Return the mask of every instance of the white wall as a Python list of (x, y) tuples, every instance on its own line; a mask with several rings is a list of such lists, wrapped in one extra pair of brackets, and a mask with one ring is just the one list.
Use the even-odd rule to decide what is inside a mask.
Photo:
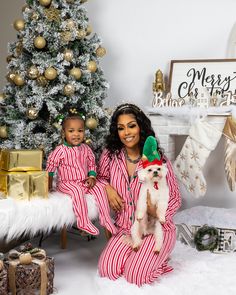
[[(143, 106), (151, 106), (152, 96), (152, 84), (156, 70), (160, 68), (168, 77), (170, 61), (174, 59), (198, 59), (225, 58), (228, 39), (232, 28), (236, 20), (236, 0), (123, 0), (89, 0), (86, 4), (91, 23), (94, 29), (103, 40), (107, 51), (107, 56), (103, 58), (102, 65), (106, 76), (110, 84), (109, 96), (106, 102), (108, 106), (113, 106), (123, 101), (131, 101)], [(234, 196), (229, 191), (226, 185), (222, 162), (223, 156), (222, 143), (212, 155), (207, 163), (206, 170), (210, 191), (207, 197), (197, 201), (189, 199), (186, 194), (184, 201), (186, 207), (196, 204), (214, 205), (216, 200), (214, 198), (217, 190), (217, 206), (229, 206)], [(15, 19), (21, 17), (21, 8), (24, 4), (24, 0), (1, 0), (0, 5), (0, 18), (1, 22), (0, 31), (0, 89), (4, 85), (6, 72), (7, 43), (16, 39), (16, 32), (11, 25)]]

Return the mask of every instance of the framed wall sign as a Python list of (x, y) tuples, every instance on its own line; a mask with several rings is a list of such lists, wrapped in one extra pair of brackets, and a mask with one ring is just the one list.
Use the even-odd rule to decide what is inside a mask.
[(187, 100), (191, 97), (197, 98), (199, 93), (200, 89), (207, 89), (210, 95), (219, 95), (223, 97), (225, 94), (230, 92), (231, 94), (236, 95), (236, 59), (209, 59), (205, 60), (171, 60), (169, 83), (170, 91), (173, 98), (179, 98)]

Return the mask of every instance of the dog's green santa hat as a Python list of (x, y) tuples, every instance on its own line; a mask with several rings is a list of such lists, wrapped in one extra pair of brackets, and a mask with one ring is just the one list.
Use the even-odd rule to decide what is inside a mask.
[(152, 136), (148, 136), (144, 143), (143, 152), (142, 158), (143, 168), (145, 168), (152, 165), (159, 164), (157, 165), (162, 165), (162, 161), (161, 156), (157, 149), (158, 148), (158, 144), (156, 139)]

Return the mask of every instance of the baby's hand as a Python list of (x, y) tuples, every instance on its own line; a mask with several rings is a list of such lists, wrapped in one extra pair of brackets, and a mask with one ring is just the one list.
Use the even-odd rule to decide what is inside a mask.
[(89, 176), (91, 177), (87, 177), (85, 182), (86, 182), (87, 187), (92, 188), (96, 183), (96, 179), (97, 178), (93, 177)]

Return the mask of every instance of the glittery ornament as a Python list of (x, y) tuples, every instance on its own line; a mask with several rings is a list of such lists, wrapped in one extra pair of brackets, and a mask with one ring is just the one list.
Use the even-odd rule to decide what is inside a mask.
[(97, 65), (95, 61), (89, 61), (88, 66), (87, 64), (87, 69), (91, 72), (95, 72), (97, 69)]
[(103, 57), (106, 53), (106, 49), (103, 47), (98, 47), (96, 51), (96, 55), (99, 57)]
[(57, 73), (56, 69), (55, 69), (52, 67), (48, 68), (47, 68), (44, 73), (44, 76), (47, 77), (45, 78), (49, 80), (53, 80), (57, 77)]
[(92, 130), (96, 129), (98, 125), (98, 121), (94, 118), (92, 117), (88, 117), (90, 118), (86, 119), (85, 123), (86, 127)]
[(66, 61), (72, 61), (73, 55), (73, 51), (69, 49), (65, 49), (64, 54), (63, 52), (64, 58)]
[(34, 41), (34, 46), (39, 49), (43, 49), (46, 45), (46, 40), (41, 36), (39, 36), (35, 38)]
[(75, 67), (71, 69), (69, 73), (70, 73), (71, 77), (72, 76), (77, 80), (79, 80), (80, 79), (82, 74), (80, 69)]
[(27, 72), (27, 76), (31, 79), (35, 79), (39, 76), (39, 72), (36, 66), (34, 65), (32, 65), (28, 70)]
[(7, 127), (5, 126), (0, 126), (0, 138), (4, 139), (8, 137)]
[(50, 8), (44, 10), (46, 16), (49, 21), (54, 21), (59, 22), (60, 20), (60, 11), (54, 7), (50, 7)]
[(72, 35), (70, 31), (64, 31), (60, 33), (61, 38), (62, 42), (67, 43), (70, 41), (71, 41)]
[(25, 24), (24, 20), (20, 19), (19, 19), (15, 20), (15, 21), (13, 25), (16, 30), (19, 31), (23, 30), (25, 26)]
[(28, 118), (31, 120), (35, 120), (38, 116), (38, 110), (36, 108), (32, 107), (30, 107), (26, 112), (27, 119)]
[(79, 39), (82, 39), (86, 37), (86, 31), (82, 29), (80, 29), (79, 31), (78, 29), (77, 35)]
[(70, 84), (68, 84), (64, 86), (64, 94), (67, 96), (73, 95), (75, 91), (75, 89), (74, 85)]

